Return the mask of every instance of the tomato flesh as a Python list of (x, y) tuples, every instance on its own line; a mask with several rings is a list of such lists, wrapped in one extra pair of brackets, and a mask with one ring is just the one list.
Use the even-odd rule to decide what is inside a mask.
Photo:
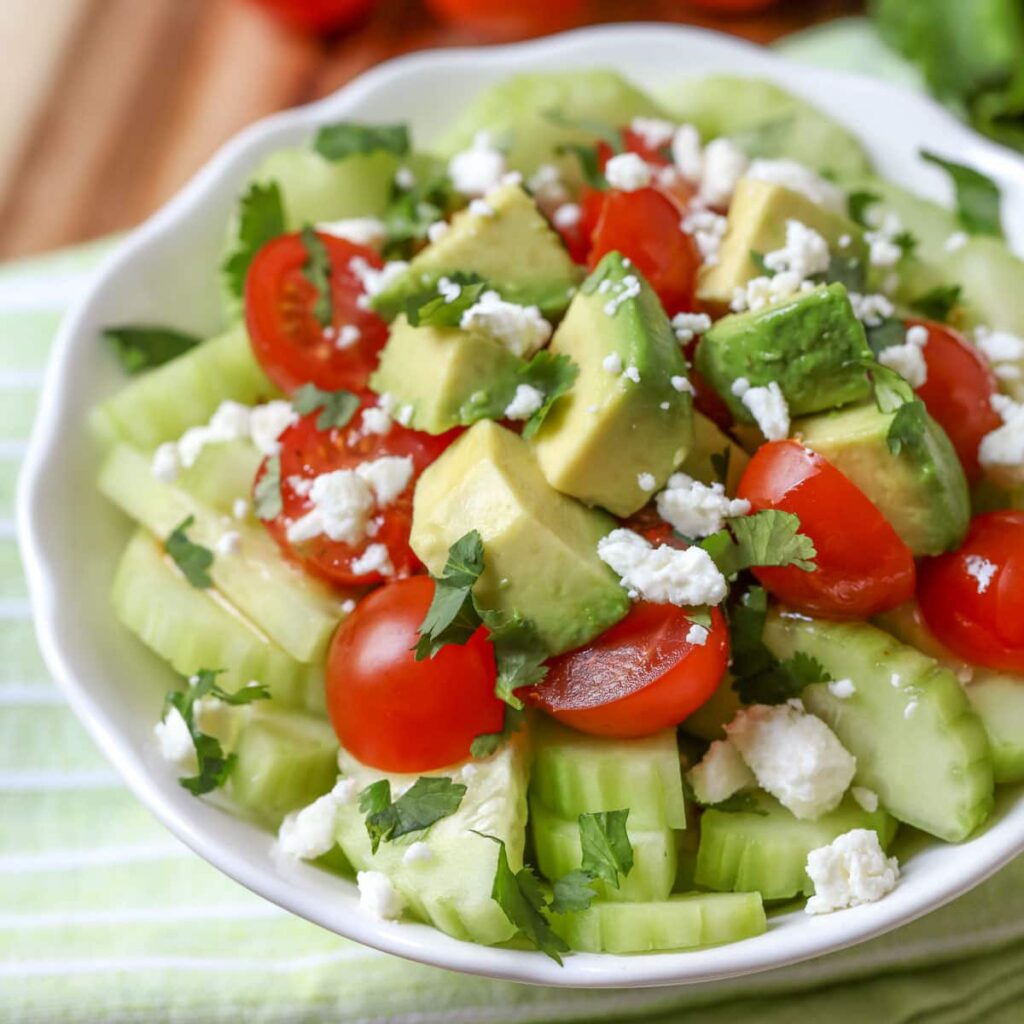
[(710, 633), (702, 646), (686, 639), (691, 627), (684, 608), (643, 602), (634, 604), (626, 617), (587, 646), (550, 660), (548, 677), (528, 694), (529, 701), (570, 727), (590, 734), (623, 738), (644, 736), (678, 724), (710, 698), (726, 670), (729, 648), (727, 627), (718, 608), (713, 609)]
[(945, 325), (929, 321), (912, 319), (905, 322), (908, 328), (917, 325), (926, 328), (930, 337), (923, 351), (927, 369), (927, 380), (915, 391), (926, 405), (930, 415), (940, 424), (952, 442), (969, 480), (977, 480), (982, 473), (978, 458), (978, 449), (983, 436), (1001, 426), (1001, 419), (991, 406), (991, 398), (998, 390), (996, 378), (982, 355), (957, 332)]
[(369, 594), (340, 625), (331, 643), (326, 670), (326, 698), (330, 719), (342, 746), (365, 764), (390, 772), (419, 772), (437, 769), (468, 758), (474, 737), (501, 730), (505, 705), (493, 695), (496, 673), (493, 649), (481, 627), (464, 646), (447, 645), (433, 657), (417, 662), (412, 650), (418, 639), (418, 631), (432, 599), (435, 587), (430, 577), (420, 576), (389, 584)]
[(379, 352), (388, 338), (388, 325), (372, 311), (361, 307), (365, 292), (361, 278), (353, 269), (353, 260), (362, 260), (371, 268), (379, 269), (383, 265), (378, 255), (370, 249), (318, 231), (317, 236), (325, 246), (331, 266), (332, 325), (325, 329), (312, 312), (319, 296), (316, 288), (302, 273), (309, 255), (298, 233), (283, 235), (265, 244), (253, 257), (245, 284), (245, 318), (254, 354), (270, 379), (286, 394), (309, 382), (324, 390), (362, 391), (377, 364)]
[(809, 573), (795, 566), (755, 568), (754, 575), (778, 599), (796, 609), (833, 618), (865, 618), (904, 602), (914, 593), (915, 569), (912, 553), (864, 493), (828, 461), (792, 439), (764, 444), (752, 458), (740, 481), (737, 495), (750, 501), (753, 510), (777, 509), (798, 515), (802, 532), (814, 540), (817, 569)]
[(919, 572), (918, 600), (925, 620), (937, 637), (961, 658), (975, 664), (1006, 672), (1024, 673), (1024, 511), (1000, 510), (975, 517), (962, 547), (957, 551), (923, 560)]
[[(412, 497), (417, 476), (442, 453), (461, 431), (434, 436), (393, 424), (385, 435), (363, 432), (361, 409), (373, 405), (375, 396), (368, 396), (346, 427), (324, 431), (317, 428), (318, 411), (308, 414), (286, 430), (279, 439), (282, 513), (263, 523), (285, 553), (314, 574), (340, 585), (360, 585), (380, 582), (387, 578), (403, 578), (423, 569), (409, 545), (412, 517)], [(357, 545), (332, 540), (325, 533), (298, 543), (288, 539), (288, 525), (307, 514), (313, 507), (307, 486), (319, 475), (339, 470), (354, 470), (359, 464), (387, 456), (411, 457), (414, 469), (408, 485), (395, 501), (379, 511), (374, 518), (376, 532)], [(393, 571), (386, 575), (380, 571), (359, 572), (355, 565), (371, 543), (386, 546)], [(257, 487), (268, 469), (266, 459), (255, 477)]]
[(365, 16), (375, 5), (376, 0), (250, 0), (250, 2), (266, 9), (286, 23), (301, 30), (318, 33), (335, 31), (350, 26)]

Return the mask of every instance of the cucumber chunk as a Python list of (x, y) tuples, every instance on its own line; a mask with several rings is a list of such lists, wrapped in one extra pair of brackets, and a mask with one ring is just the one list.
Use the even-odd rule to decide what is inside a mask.
[[(307, 662), (322, 662), (332, 634), (342, 616), (340, 604), (344, 596), (285, 560), (274, 541), (260, 525), (224, 519), (177, 486), (164, 483), (151, 476), (149, 457), (127, 445), (117, 445), (100, 470), (99, 491), (162, 539), (190, 515), (195, 519), (188, 533), (190, 540), (214, 551), (219, 537), (231, 530), (240, 535), (239, 551), (231, 555), (216, 555), (209, 572), (218, 590), (296, 660)], [(231, 450), (213, 446), (203, 455), (210, 460), (231, 459)]]
[(90, 428), (99, 441), (107, 446), (121, 440), (143, 449), (152, 449), (164, 442), (177, 439), (187, 428), (207, 422), (222, 402), (229, 399), (245, 404), (257, 404), (279, 395), (254, 358), (245, 329), (239, 326), (198, 346), (166, 364), (129, 383), (112, 397), (95, 408), (90, 415)]
[(552, 917), (552, 926), (573, 950), (624, 954), (676, 950), (733, 942), (762, 934), (766, 929), (766, 918), (760, 895), (752, 893), (692, 893), (677, 895), (656, 903), (595, 903), (586, 911)]
[(205, 446), (191, 467), (182, 468), (175, 482), (176, 487), (192, 496), (198, 502), (217, 514), (234, 518), (234, 504), (239, 497), (248, 500), (257, 471), (262, 461), (262, 455), (249, 441), (234, 441)]
[[(526, 793), (528, 774), (524, 739), (519, 736), (487, 759), (424, 774), (450, 777), (467, 787), (459, 808), (424, 831), (381, 843), (376, 853), (372, 853), (363, 815), (355, 799), (340, 806), (337, 819), (337, 842), (356, 870), (378, 870), (387, 875), (414, 915), (454, 937), (486, 944), (508, 941), (517, 931), (491, 896), (496, 871), (498, 847), (475, 831), (504, 840), (512, 871), (521, 868), (525, 842), (527, 806)], [(418, 777), (380, 772), (363, 764), (342, 748), (338, 759), (343, 775), (354, 780), (359, 791), (374, 782), (387, 777), (396, 796)], [(429, 856), (407, 862), (404, 857), (412, 842), (424, 842)]]
[(984, 725), (990, 743), (995, 781), (1004, 784), (1024, 781), (1024, 678), (979, 669), (965, 691), (968, 699)]
[(544, 716), (538, 716), (532, 731), (534, 758), (530, 792), (560, 818), (575, 821), (581, 813), (629, 808), (629, 824), (636, 829), (684, 829), (686, 824), (680, 764), (674, 729), (639, 739), (620, 740), (591, 736), (571, 730)]
[(864, 623), (837, 623), (797, 616), (774, 610), (768, 615), (763, 641), (776, 656), (785, 660), (798, 652), (815, 658), (833, 678), (851, 678), (857, 690), (848, 698), (835, 697), (824, 682), (806, 686), (801, 695), (808, 710), (822, 718), (857, 759), (856, 783), (877, 792), (884, 807), (897, 819), (952, 843), (965, 839), (988, 818), (993, 806), (993, 766), (985, 731), (953, 673), (911, 647), (900, 644), (883, 631)]
[[(633, 865), (627, 876), (619, 878), (619, 887), (615, 888), (598, 879), (593, 885), (599, 899), (620, 902), (637, 902), (665, 900), (672, 891), (677, 866), (675, 834), (671, 829), (638, 829), (631, 826), (632, 812), (627, 820), (627, 831), (633, 851)], [(534, 796), (530, 801), (529, 820), (537, 864), (542, 874), (553, 881), (580, 867), (582, 855), (578, 819), (566, 819), (553, 814)]]
[(190, 676), (201, 668), (225, 670), (218, 682), (231, 692), (254, 680), (267, 684), (276, 702), (302, 707), (316, 670), (293, 659), (232, 606), (213, 588), (201, 590), (192, 586), (163, 551), (160, 543), (145, 531), (140, 529), (128, 544), (115, 575), (112, 598), (116, 617), (134, 634), (183, 676)]
[(869, 814), (848, 795), (838, 808), (814, 821), (800, 820), (767, 794), (759, 793), (753, 798), (757, 804), (749, 811), (706, 810), (701, 817), (701, 834), (694, 879), (697, 885), (719, 891), (759, 892), (764, 900), (780, 900), (813, 893), (813, 886), (806, 874), (807, 857), (810, 851), (829, 844), (840, 835), (853, 829), (863, 828), (875, 830), (883, 847), (888, 848), (897, 828), (895, 821), (881, 809)]
[(234, 800), (275, 829), (287, 813), (307, 805), (331, 789), (338, 775), (337, 759), (338, 743), (331, 724), (307, 715), (280, 709), (254, 706), (242, 727), (234, 751), (237, 760), (230, 774), (230, 794)]

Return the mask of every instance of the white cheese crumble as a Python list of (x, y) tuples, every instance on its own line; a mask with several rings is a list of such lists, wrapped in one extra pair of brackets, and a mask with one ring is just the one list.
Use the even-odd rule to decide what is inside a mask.
[(896, 243), (895, 239), (903, 230), (903, 226), (897, 215), (890, 210), (875, 228), (865, 232), (865, 239), (869, 245), (869, 261), (872, 266), (885, 268), (894, 266), (899, 261), (903, 254), (902, 248)]
[(602, 360), (602, 366), (605, 371), (616, 376), (622, 373), (623, 367), (621, 356), (617, 353), (611, 353)]
[(239, 521), (247, 519), (250, 511), (250, 504), (247, 498), (240, 497), (234, 500), (232, 507), (232, 514), (234, 519)]
[(283, 821), (278, 832), (278, 848), (286, 855), (296, 859), (311, 860), (328, 853), (335, 845), (335, 825), (339, 808), (354, 799), (357, 787), (354, 779), (340, 778), (333, 789), (302, 809), (288, 814)]
[(256, 448), (267, 457), (279, 454), (280, 449), (279, 439), (286, 429), (296, 423), (299, 417), (290, 403), (283, 400), (277, 400), (251, 408), (249, 424), (250, 437)]
[(692, 340), (696, 335), (701, 334), (709, 330), (712, 324), (711, 318), (705, 313), (695, 313), (683, 312), (675, 315), (672, 319), (671, 324), (677, 339), (681, 343), (686, 343)]
[(555, 209), (552, 217), (552, 221), (555, 227), (561, 230), (566, 230), (578, 224), (582, 216), (582, 210), (579, 204), (571, 202), (567, 202), (560, 205)]
[(378, 871), (371, 870), (357, 872), (357, 884), (360, 896), (360, 905), (371, 915), (381, 920), (394, 920), (399, 918), (404, 908), (404, 900), (384, 873)]
[(862, 786), (852, 786), (850, 792), (853, 799), (860, 807), (868, 813), (874, 813), (878, 810), (879, 804), (879, 797), (874, 791)]
[(479, 198), (474, 198), (469, 204), (468, 208), (470, 213), (474, 215), (489, 218), (496, 216), (496, 211), (485, 199)]
[(785, 230), (785, 244), (781, 249), (770, 251), (764, 255), (764, 265), (776, 274), (788, 272), (796, 275), (801, 281), (812, 276), (827, 271), (830, 261), (830, 254), (827, 242), (819, 233), (797, 220), (791, 219), (786, 221)]
[(894, 307), (891, 301), (884, 295), (876, 293), (864, 294), (849, 292), (848, 297), (856, 317), (868, 326), (879, 326), (885, 318), (892, 316), (894, 312)]
[(748, 281), (745, 285), (734, 288), (729, 308), (734, 312), (757, 311), (809, 292), (814, 290), (815, 286), (813, 282), (802, 279), (798, 274), (790, 271), (785, 271), (771, 276), (758, 276)]
[(1002, 419), (1003, 424), (983, 437), (979, 447), (979, 462), (998, 480), (1004, 480), (1011, 486), (1019, 484), (1024, 476), (1024, 404), (1015, 402), (1005, 395), (993, 395), (991, 399), (992, 406)]
[(877, 901), (895, 888), (899, 877), (898, 860), (894, 857), (886, 857), (875, 830), (854, 829), (838, 837), (829, 845), (811, 851), (808, 856), (806, 871), (815, 888), (815, 894), (807, 901), (806, 912), (812, 914), (826, 913)]
[(712, 141), (704, 148), (700, 184), (700, 197), (706, 204), (720, 208), (728, 206), (737, 183), (746, 171), (749, 161), (743, 150), (728, 138), (719, 138)]
[(184, 771), (193, 773), (199, 770), (195, 746), (187, 724), (177, 707), (170, 706), (163, 718), (153, 728), (161, 756), (167, 761)]
[(492, 144), (490, 134), (486, 132), (477, 132), (470, 148), (454, 155), (448, 165), (449, 176), (453, 186), (457, 191), (467, 196), (482, 196), (500, 184), (507, 168), (504, 154)]
[(624, 375), (635, 384), (639, 384), (641, 380), (640, 370), (634, 365), (630, 365), (624, 370)]
[(403, 853), (402, 860), (403, 864), (410, 864), (426, 862), (433, 858), (433, 852), (427, 843), (422, 841), (413, 841)]
[(691, 623), (686, 636), (686, 642), (698, 646), (705, 646), (710, 635), (710, 630), (706, 627), (697, 623)]
[(384, 576), (394, 575), (394, 567), (391, 561), (388, 548), (382, 543), (369, 544), (363, 554), (351, 562), (351, 569), (353, 573), (360, 576), (378, 573)]
[(998, 569), (996, 565), (981, 555), (971, 554), (965, 559), (964, 566), (966, 571), (976, 582), (977, 594), (984, 594), (988, 589)]
[(781, 705), (755, 705), (740, 711), (726, 728), (727, 737), (733, 742), (760, 785), (800, 819), (813, 820), (837, 807), (853, 779), (857, 762), (823, 721), (788, 703)]
[(641, 139), (644, 146), (651, 150), (657, 150), (671, 142), (677, 130), (676, 125), (663, 119), (637, 116), (630, 123), (630, 130)]
[(975, 330), (974, 335), (975, 344), (989, 362), (994, 365), (1024, 360), (1024, 339), (1003, 331), (994, 331), (980, 327)]
[(445, 276), (443, 276), (438, 280), (437, 289), (445, 304), (450, 304), (456, 301), (460, 297), (462, 290), (461, 285)]
[(528, 180), (527, 186), (539, 206), (547, 210), (552, 210), (565, 203), (569, 198), (569, 193), (562, 179), (558, 168), (552, 164), (541, 164)]
[(751, 788), (756, 785), (756, 780), (734, 745), (728, 740), (717, 740), (712, 742), (701, 761), (686, 773), (694, 794), (698, 802), (704, 805), (712, 805), (720, 803), (744, 789)]
[(427, 238), (430, 243), (436, 243), (447, 234), (450, 229), (450, 225), (445, 220), (439, 220), (430, 224), (427, 229)]
[(598, 556), (615, 571), (631, 595), (657, 603), (669, 603), (680, 606), (718, 605), (728, 593), (726, 581), (707, 552), (697, 546), (682, 550), (665, 545), (656, 548), (634, 531), (619, 528), (598, 541)]
[(366, 407), (362, 412), (360, 428), (363, 434), (386, 435), (390, 431), (392, 424), (391, 416), (381, 407)]
[(358, 326), (347, 324), (340, 327), (335, 343), (335, 347), (340, 350), (344, 350), (350, 348), (360, 340), (362, 333)]
[(406, 166), (401, 166), (396, 171), (394, 177), (395, 184), (400, 188), (406, 190), (412, 189), (416, 184), (416, 177), (412, 170)]
[(839, 699), (850, 699), (856, 692), (856, 687), (852, 680), (848, 678), (829, 681), (827, 685), (829, 692), (835, 697)]
[(241, 535), (236, 531), (227, 531), (219, 537), (215, 545), (217, 554), (223, 556), (232, 556), (239, 553), (241, 545)]
[(682, 176), (691, 181), (699, 181), (702, 175), (703, 167), (703, 151), (698, 131), (692, 124), (683, 124), (675, 131), (671, 143), (671, 151), (674, 165)]
[(952, 253), (958, 251), (969, 241), (969, 237), (964, 231), (957, 231), (950, 234), (946, 239), (943, 245), (944, 251)]
[(477, 301), (462, 314), (460, 325), (463, 329), (483, 331), (493, 337), (519, 358), (529, 357), (545, 345), (551, 335), (551, 324), (541, 316), (537, 306), (523, 306), (502, 300), (496, 291), (485, 291)]
[(627, 152), (612, 156), (607, 162), (604, 171), (605, 177), (611, 187), (625, 192), (629, 192), (649, 186), (652, 178), (650, 166), (636, 153)]
[(717, 263), (720, 246), (728, 228), (728, 219), (724, 216), (704, 208), (691, 206), (681, 223), (681, 230), (693, 237), (701, 256), (702, 262), (709, 265)]
[(788, 405), (777, 382), (773, 381), (766, 386), (751, 387), (746, 378), (738, 378), (733, 384), (731, 389), (733, 394), (740, 398), (742, 403), (750, 412), (765, 438), (770, 441), (782, 440), (788, 436), (790, 428), (790, 417)]
[(846, 198), (844, 193), (839, 187), (823, 178), (810, 168), (794, 160), (758, 158), (752, 161), (744, 177), (779, 185), (803, 195), (816, 204), (837, 213), (846, 214)]
[(391, 285), (408, 270), (409, 265), (408, 261), (396, 260), (387, 262), (379, 269), (370, 265), (368, 261), (360, 256), (355, 256), (349, 262), (349, 271), (360, 281), (364, 294), (357, 299), (357, 305), (361, 308), (369, 308), (371, 299)]
[(893, 370), (905, 379), (915, 390), (926, 383), (928, 370), (923, 351), (929, 339), (928, 329), (921, 325), (914, 325), (906, 331), (904, 344), (887, 347), (878, 354), (877, 359), (879, 363)]
[(670, 383), (674, 390), (681, 393), (687, 393), (693, 395), (695, 392), (692, 384), (689, 379), (683, 376), (671, 376)]
[(176, 479), (180, 470), (180, 463), (176, 443), (169, 442), (160, 445), (155, 451), (151, 463), (151, 475), (156, 479), (165, 483), (173, 483)]
[(387, 234), (385, 225), (381, 220), (375, 217), (358, 217), (317, 224), (317, 230), (329, 235), (349, 241), (355, 244), (378, 248), (383, 242)]
[(504, 416), (509, 419), (516, 420), (527, 420), (544, 405), (545, 397), (544, 392), (530, 384), (521, 384), (516, 387), (514, 396), (504, 411)]
[(692, 478), (684, 473), (677, 473), (670, 476), (665, 489), (655, 497), (658, 514), (684, 536), (696, 538), (706, 537), (722, 529), (727, 518), (747, 515), (751, 508), (749, 501), (742, 499), (733, 499), (727, 496), (721, 483), (705, 484)]
[(374, 493), (377, 506), (383, 508), (390, 506), (408, 486), (414, 471), (413, 459), (409, 456), (385, 456), (363, 463), (356, 467), (355, 472), (370, 485)]
[(656, 489), (657, 483), (656, 479), (653, 474), (646, 472), (642, 472), (637, 475), (637, 483), (641, 490), (648, 493), (652, 492)]
[(641, 286), (639, 278), (633, 274), (627, 274), (619, 281), (613, 282), (607, 277), (603, 283), (609, 282), (609, 287), (605, 292), (610, 296), (603, 308), (603, 312), (610, 317), (614, 317), (620, 306), (630, 300), (639, 296), (641, 292)]

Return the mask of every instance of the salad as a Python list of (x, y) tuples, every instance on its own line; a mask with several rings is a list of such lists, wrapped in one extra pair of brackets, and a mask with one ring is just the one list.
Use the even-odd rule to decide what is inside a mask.
[(105, 451), (98, 488), (137, 525), (116, 571), (112, 603), (120, 622), (182, 677), (155, 715), (155, 744), (184, 786), (276, 831), (278, 853), (356, 880), (365, 910), (383, 919), (420, 920), (462, 940), (535, 948), (557, 960), (572, 952), (641, 953), (738, 941), (765, 931), (768, 911), (831, 912), (883, 898), (899, 883), (899, 859), (918, 833), (957, 844), (986, 826), (997, 785), (1024, 782), (1024, 267), (1002, 240), (997, 186), (978, 172), (933, 152), (920, 155), (950, 175), (958, 206), (945, 210), (877, 177), (856, 138), (813, 108), (763, 81), (715, 76), (684, 83), (654, 100), (614, 73), (599, 70), (514, 76), (476, 97), (445, 137), (416, 150), (405, 125), (324, 124), (307, 145), (270, 154), (241, 189), (219, 269), (226, 330), (207, 341), (155, 324), (113, 325), (105, 334), (132, 380), (93, 411), (92, 426)]

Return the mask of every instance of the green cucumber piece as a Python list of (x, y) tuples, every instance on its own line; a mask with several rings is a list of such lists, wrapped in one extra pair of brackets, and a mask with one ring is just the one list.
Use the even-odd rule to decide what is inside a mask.
[(254, 358), (245, 328), (239, 326), (192, 349), (168, 363), (130, 382), (112, 397), (93, 409), (88, 420), (93, 434), (105, 447), (122, 440), (142, 449), (151, 449), (166, 441), (176, 440), (187, 428), (207, 422), (223, 401), (232, 400), (245, 404), (257, 404), (279, 395)]
[(896, 822), (881, 809), (871, 813), (864, 810), (849, 796), (833, 811), (813, 821), (798, 819), (771, 797), (760, 792), (752, 797), (754, 804), (749, 811), (705, 810), (701, 818), (701, 835), (694, 878), (696, 885), (719, 891), (759, 892), (764, 900), (777, 900), (812, 894), (813, 886), (806, 874), (807, 857), (810, 851), (826, 845), (849, 830), (861, 828), (875, 830), (883, 847), (887, 849), (896, 831)]
[(806, 686), (801, 695), (808, 710), (822, 718), (857, 760), (856, 783), (877, 792), (884, 808), (899, 820), (952, 843), (964, 840), (988, 818), (993, 806), (993, 766), (985, 731), (953, 673), (914, 648), (901, 644), (881, 630), (864, 623), (841, 623), (816, 620), (775, 610), (768, 614), (763, 640), (774, 655), (782, 660), (799, 653), (815, 658), (834, 679), (850, 678), (857, 690), (848, 698), (835, 697), (824, 682)]
[(233, 441), (204, 446), (193, 466), (181, 468), (175, 483), (176, 487), (192, 496), (200, 504), (221, 515), (234, 517), (234, 506), (237, 499), (242, 498), (248, 502), (255, 477), (262, 460), (260, 452), (248, 441)]
[[(302, 662), (322, 662), (332, 634), (343, 614), (340, 607), (343, 596), (285, 559), (268, 533), (259, 524), (225, 520), (175, 485), (164, 483), (151, 476), (149, 457), (126, 445), (118, 445), (109, 455), (100, 471), (99, 491), (160, 538), (165, 538), (189, 516), (195, 519), (187, 534), (193, 542), (215, 551), (218, 539), (230, 530), (240, 534), (238, 553), (226, 556), (216, 555), (209, 573), (219, 591), (292, 656)], [(217, 458), (212, 448), (207, 457)]]
[(331, 725), (323, 720), (297, 712), (255, 706), (243, 724), (233, 752), (236, 759), (230, 775), (230, 794), (236, 802), (275, 829), (287, 813), (310, 804), (331, 789), (338, 776), (337, 756), (338, 742)]
[[(524, 740), (519, 736), (487, 759), (424, 774), (449, 777), (467, 787), (457, 812), (437, 821), (430, 829), (381, 843), (376, 853), (372, 853), (363, 815), (355, 798), (339, 807), (336, 829), (338, 844), (356, 870), (378, 870), (387, 875), (414, 915), (454, 937), (485, 944), (508, 941), (517, 931), (491, 896), (496, 871), (498, 846), (477, 832), (503, 840), (513, 872), (522, 866), (526, 829), (528, 772)], [(338, 761), (343, 775), (354, 780), (359, 791), (382, 778), (390, 780), (393, 796), (407, 788), (417, 776), (384, 773), (364, 765), (342, 748)], [(424, 842), (430, 856), (408, 862), (403, 858), (412, 842)]]
[(1024, 677), (1007, 675), (978, 668), (971, 683), (965, 687), (966, 696), (985, 727), (990, 744), (995, 782), (1003, 784), (1024, 781)]
[(684, 829), (686, 823), (679, 755), (674, 730), (666, 730), (645, 738), (623, 740), (590, 736), (567, 728), (545, 716), (538, 716), (532, 730), (534, 757), (530, 792), (559, 817), (573, 821), (582, 813), (630, 809), (629, 823), (636, 829)]
[(138, 530), (129, 543), (116, 571), (112, 596), (115, 613), (124, 626), (183, 676), (190, 676), (201, 668), (223, 669), (219, 684), (231, 692), (254, 680), (267, 684), (276, 701), (295, 706), (305, 705), (310, 674), (316, 671), (292, 658), (211, 588), (203, 590), (193, 587), (163, 551), (161, 544), (146, 531)]
[[(617, 889), (599, 880), (593, 885), (599, 899), (621, 902), (637, 902), (663, 900), (671, 893), (676, 873), (676, 840), (672, 829), (636, 829), (627, 817), (627, 830), (633, 851), (633, 867), (625, 877), (620, 877)], [(530, 801), (529, 822), (537, 865), (544, 876), (553, 881), (572, 871), (580, 868), (582, 855), (578, 819), (568, 820), (555, 815), (534, 797)]]
[(624, 954), (677, 950), (734, 942), (766, 932), (766, 917), (761, 898), (756, 892), (743, 893), (692, 893), (676, 895), (659, 902), (609, 903), (595, 902), (587, 911), (552, 916), (552, 926), (574, 951)]

